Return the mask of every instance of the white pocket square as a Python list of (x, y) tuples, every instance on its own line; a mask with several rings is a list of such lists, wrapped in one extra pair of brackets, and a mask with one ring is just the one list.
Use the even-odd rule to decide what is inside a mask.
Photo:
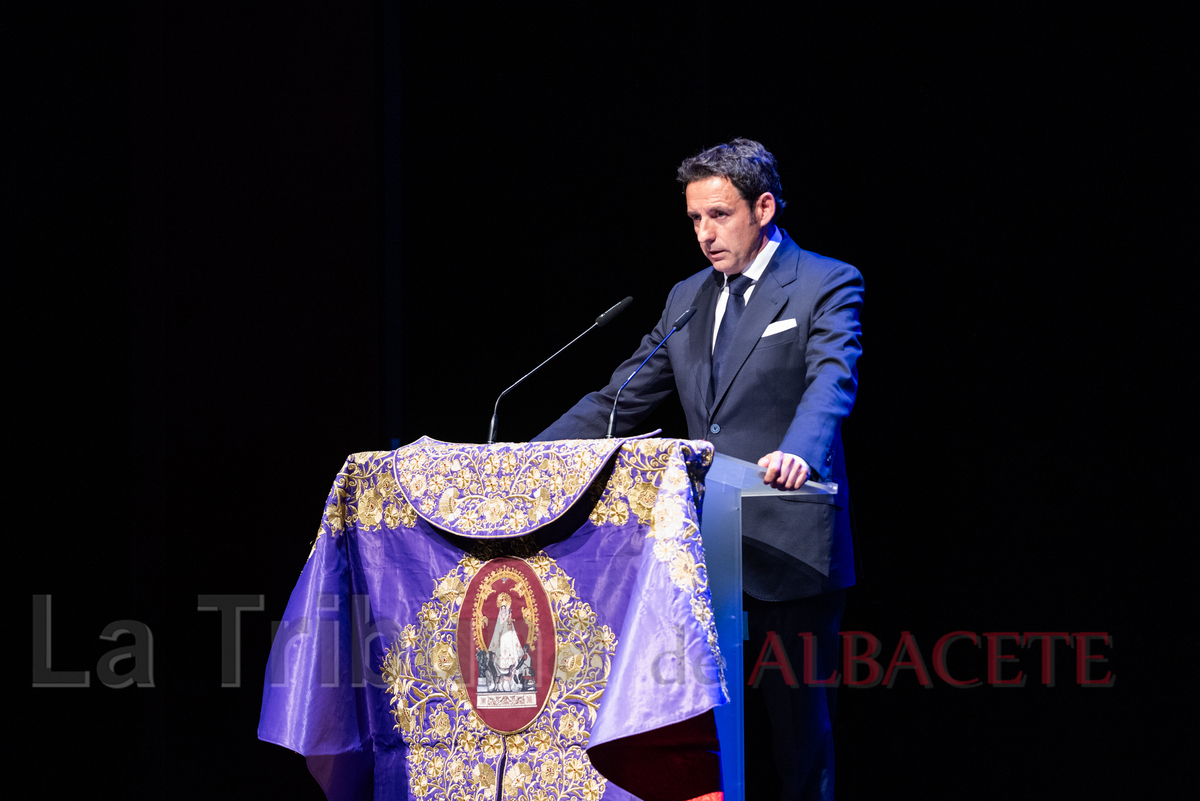
[(770, 336), (795, 328), (797, 325), (796, 318), (773, 322), (767, 326), (762, 335), (763, 338)]

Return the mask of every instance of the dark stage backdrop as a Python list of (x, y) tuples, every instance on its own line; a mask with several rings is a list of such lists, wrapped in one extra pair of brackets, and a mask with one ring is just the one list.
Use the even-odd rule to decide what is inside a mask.
[[(803, 247), (856, 264), (868, 282), (860, 400), (845, 433), (863, 569), (842, 627), (878, 637), (884, 667), (908, 631), (931, 675), (928, 690), (912, 668), (877, 686), (841, 690), (836, 727), (840, 797), (1126, 797), (1166, 776), (1196, 738), (1168, 736), (1170, 713), (1190, 700), (1190, 656), (1173, 593), (1189, 540), (1172, 504), (1182, 485), (1190, 390), (1181, 239), (1195, 206), (1193, 80), (1180, 7), (1133, 11), (1129, 5), (766, 4), (754, 10), (700, 1), (657, 10), (631, 5), (463, 8), (434, 4), (142, 4), (90, 9), (45, 6), (17, 26), (24, 43), (10, 118), (22, 145), (9, 153), (18, 237), (10, 247), (11, 411), (7, 451), (21, 621), (38, 595), (51, 595), (53, 668), (90, 672), (89, 688), (34, 688), (24, 667), (14, 676), (22, 766), (45, 798), (110, 791), (143, 798), (321, 798), (300, 757), (254, 738), (272, 621), (279, 618), (310, 547), (329, 485), (346, 454), (421, 437), (482, 442), (495, 395), (628, 294), (635, 306), (502, 401), (500, 438), (527, 440), (606, 376), (652, 326), (671, 285), (704, 266), (672, 174), (680, 159), (736, 135), (760, 139), (779, 157), (788, 207), (779, 221)], [(1106, 632), (1088, 675), (1116, 674), (1113, 687), (1078, 686), (1075, 648), (1057, 643), (1056, 686), (1041, 686), (1040, 645), (1001, 640), (1004, 679), (1024, 671), (1026, 686), (955, 689), (933, 671), (934, 643), (953, 633)], [(103, 687), (95, 663), (115, 645), (98, 637), (115, 620), (141, 621), (153, 632), (153, 687)], [(239, 687), (222, 688), (221, 615), (196, 609), (209, 594), (263, 596), (263, 610), (242, 613)], [(948, 666), (956, 676), (987, 678), (987, 649), (957, 642)], [(668, 404), (648, 426), (682, 437), (682, 416)], [(43, 634), (19, 625), (19, 654)]]

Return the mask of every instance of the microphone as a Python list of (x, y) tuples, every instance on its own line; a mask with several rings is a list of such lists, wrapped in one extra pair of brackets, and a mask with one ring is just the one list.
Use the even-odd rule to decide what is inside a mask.
[(628, 296), (597, 317), (594, 324), (597, 327), (603, 327), (632, 304), (633, 300), (631, 296)]
[(696, 312), (696, 308), (689, 308), (677, 318), (672, 328), (639, 366), (635, 369), (618, 390), (614, 399), (613, 407), (610, 414), (606, 438), (612, 438), (615, 424), (615, 416), (620, 394), (632, 379), (667, 340), (673, 333), (683, 328)]
[(498, 419), (498, 406), (500, 399), (527, 378), (556, 357), (593, 329), (605, 326), (630, 305), (633, 301), (632, 296), (628, 296), (597, 317), (592, 325), (512, 385), (499, 394), (495, 403), (493, 413), (490, 423), (487, 444), (494, 444), (497, 433)]

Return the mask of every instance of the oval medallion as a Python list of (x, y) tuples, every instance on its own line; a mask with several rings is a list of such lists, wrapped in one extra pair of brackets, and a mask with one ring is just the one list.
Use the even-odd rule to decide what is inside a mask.
[(458, 617), (457, 640), (460, 667), (471, 705), (485, 724), (494, 731), (504, 734), (518, 733), (531, 725), (546, 703), (554, 678), (556, 643), (553, 613), (548, 595), (538, 576), (526, 562), (518, 558), (502, 557), (486, 562), (468, 585)]

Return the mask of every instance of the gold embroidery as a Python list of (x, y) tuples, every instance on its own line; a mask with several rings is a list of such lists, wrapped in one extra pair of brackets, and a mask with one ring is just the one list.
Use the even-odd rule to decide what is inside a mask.
[(658, 491), (658, 487), (653, 484), (638, 482), (632, 488), (628, 494), (630, 508), (639, 519), (645, 519), (649, 517), (654, 507)]
[(424, 438), (395, 452), (393, 464), (398, 492), (407, 498), (422, 517), (451, 532), (475, 537), (500, 536), (525, 533), (546, 524), (566, 510), (591, 483), (620, 443), (616, 440), (588, 440), (484, 446), (448, 444)]
[(457, 602), (461, 603), (462, 597), (466, 591), (466, 584), (456, 577), (451, 576), (444, 579), (438, 583), (435, 595), (439, 601), (445, 601), (457, 596)]
[(445, 678), (450, 675), (454, 674), (457, 668), (457, 659), (453, 647), (447, 643), (440, 643), (432, 649), (430, 663), (441, 678)]
[[(667, 440), (645, 439), (626, 442), (622, 447), (622, 455), (606, 486), (594, 485), (595, 500), (589, 518), (596, 526), (608, 522), (624, 524), (632, 514), (642, 524), (648, 524), (647, 536), (654, 540), (653, 553), (656, 560), (665, 565), (671, 582), (688, 595), (689, 605), (706, 634), (723, 692), (727, 695), (724, 666), (717, 640), (715, 623), (711, 611), (707, 574), (695, 511), (702, 501), (704, 474), (712, 461), (711, 445)], [(573, 663), (560, 652), (558, 669), (569, 672)], [(556, 589), (551, 582), (546, 588), (553, 598)]]
[[(416, 622), (405, 626), (385, 654), (382, 671), (396, 726), (408, 745), (409, 790), (422, 798), (498, 801), (494, 796), (502, 757), (507, 763), (499, 784), (504, 801), (560, 801), (601, 797), (607, 781), (592, 767), (584, 751), (611, 668), (618, 639), (608, 625), (597, 625), (596, 612), (576, 595), (573, 579), (542, 551), (526, 560), (545, 585), (561, 651), (567, 658), (566, 670), (560, 657), (544, 710), (524, 732), (504, 737), (488, 729), (470, 706), (454, 651), (458, 613), (465, 596), (461, 590), (484, 565), (476, 555), (464, 555), (456, 567), (437, 581), (432, 599), (423, 605)], [(492, 548), (515, 541), (480, 542)]]
[[(396, 500), (396, 482), (390, 478), (390, 463), (395, 454), (384, 452), (365, 452), (350, 455), (335, 480), (327, 501), (320, 531), (327, 531), (335, 538), (348, 526), (353, 525), (368, 531), (379, 526), (387, 517), (389, 526), (393, 525), (392, 518), (396, 513), (403, 520), (406, 502), (402, 502), (398, 508), (387, 502)], [(384, 504), (397, 511), (390, 511)]]
[[(539, 548), (529, 532), (559, 516), (590, 485), (587, 502), (594, 522), (622, 525), (636, 519), (653, 544), (653, 555), (673, 585), (687, 596), (692, 613), (706, 632), (724, 690), (724, 668), (717, 645), (695, 509), (703, 497), (703, 476), (712, 460), (711, 445), (661, 440), (628, 441), (608, 482), (594, 482), (615, 446), (604, 441), (487, 448), (426, 442), (392, 453), (368, 452), (349, 456), (327, 499), (319, 533), (337, 539), (352, 525), (360, 532), (416, 525), (419, 515), (448, 530), (476, 538), (455, 569), (438, 579), (432, 597), (389, 647), (383, 668), (396, 728), (408, 744), (410, 792), (421, 797), (494, 801), (498, 781), (506, 800), (557, 801), (600, 798), (606, 782), (591, 766), (584, 751), (615, 654), (616, 636), (575, 593), (574, 582)], [(489, 730), (471, 708), (458, 664), (454, 630), (467, 585), (488, 559), (509, 554), (524, 558), (544, 584), (560, 642), (550, 694), (541, 715), (514, 741)], [(502, 759), (507, 759), (503, 777), (498, 775)]]
[(399, 498), (399, 519), (403, 526), (408, 527), (412, 527), (415, 523), (418, 516), (415, 509), (411, 505), (404, 497)]
[(326, 512), (326, 521), (331, 531), (335, 534), (343, 530), (344, 526), (343, 515), (344, 508), (338, 504), (335, 499), (335, 503), (327, 507)]
[(348, 526), (357, 524), (366, 529), (376, 526), (384, 516), (383, 503), (392, 496), (387, 493), (387, 489), (395, 484), (394, 479), (390, 485), (383, 484), (383, 492), (374, 486), (384, 470), (384, 457), (391, 457), (389, 453), (366, 452), (350, 455), (336, 477), (328, 497), (317, 536), (309, 555), (310, 560), (315, 551), (321, 536), (327, 532), (335, 541)]

